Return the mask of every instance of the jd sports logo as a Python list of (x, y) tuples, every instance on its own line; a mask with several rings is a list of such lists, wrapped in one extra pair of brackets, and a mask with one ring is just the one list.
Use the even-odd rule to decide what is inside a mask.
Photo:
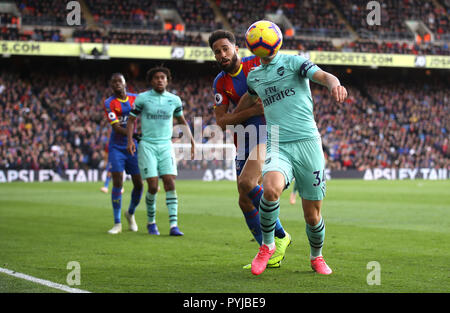
[(416, 56), (415, 61), (415, 66), (418, 67), (425, 67), (426, 65), (426, 57), (424, 56)]
[(277, 73), (279, 76), (283, 76), (284, 74), (285, 68), (282, 66), (277, 69)]
[(173, 47), (171, 51), (171, 58), (174, 59), (183, 59), (185, 56), (185, 51), (184, 47)]

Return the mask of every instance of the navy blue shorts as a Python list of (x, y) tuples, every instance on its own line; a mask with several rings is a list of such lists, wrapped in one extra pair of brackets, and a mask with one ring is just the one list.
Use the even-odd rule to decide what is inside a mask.
[(247, 137), (246, 138), (244, 147), (237, 147), (237, 151), (235, 161), (236, 169), (236, 173), (237, 177), (239, 177), (250, 154), (250, 153), (256, 145), (262, 144), (266, 144), (267, 142), (267, 135), (264, 128), (264, 131), (260, 134), (259, 130), (257, 133), (257, 138), (256, 142), (250, 143)]
[(114, 146), (110, 146), (109, 149), (108, 161), (110, 164), (110, 172), (122, 172), (125, 170), (126, 174), (133, 175), (140, 174), (138, 165), (137, 152), (133, 155), (129, 154), (125, 148), (118, 147)]

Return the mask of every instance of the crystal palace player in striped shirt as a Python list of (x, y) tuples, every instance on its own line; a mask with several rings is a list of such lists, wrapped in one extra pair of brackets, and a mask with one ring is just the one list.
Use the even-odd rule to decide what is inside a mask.
[(138, 229), (134, 216), (135, 210), (140, 201), (143, 189), (142, 179), (139, 170), (137, 156), (129, 154), (126, 149), (127, 145), (126, 126), (129, 115), (135, 101), (137, 94), (130, 93), (126, 92), (126, 84), (124, 76), (120, 72), (112, 75), (110, 82), (110, 86), (113, 92), (113, 96), (109, 97), (104, 103), (104, 110), (107, 118), (112, 127), (108, 150), (109, 150), (108, 159), (113, 182), (112, 194), (111, 194), (114, 217), (114, 226), (108, 233), (113, 234), (117, 234), (122, 231), (121, 220), (121, 208), (123, 180), (123, 171), (131, 175), (132, 180), (134, 187), (132, 191), (129, 208), (125, 215), (128, 221), (130, 230), (137, 231)]
[[(213, 85), (215, 100), (215, 114), (217, 123), (224, 131), (228, 125), (256, 126), (257, 138), (250, 138), (249, 133), (245, 134), (245, 144), (237, 145), (237, 137), (235, 133), (235, 143), (237, 150), (236, 162), (237, 182), (239, 194), (239, 205), (244, 215), (248, 227), (258, 244), (262, 245), (262, 235), (260, 223), (259, 208), (260, 199), (263, 193), (263, 188), (259, 183), (265, 156), (266, 133), (265, 126), (261, 129), (260, 125), (266, 125), (261, 104), (245, 110), (236, 107), (241, 97), (247, 90), (247, 74), (255, 67), (260, 66), (260, 59), (255, 56), (241, 58), (238, 53), (235, 36), (230, 32), (223, 30), (217, 30), (210, 35), (209, 44), (214, 53), (216, 60), (223, 71), (218, 74), (214, 81)], [(274, 225), (277, 249), (277, 253), (269, 260), (268, 267), (279, 267), (284, 256), (287, 247), (291, 242), (291, 237), (283, 228), (278, 218)], [(249, 264), (243, 268), (250, 268)], [(235, 110), (229, 113), (229, 109)]]

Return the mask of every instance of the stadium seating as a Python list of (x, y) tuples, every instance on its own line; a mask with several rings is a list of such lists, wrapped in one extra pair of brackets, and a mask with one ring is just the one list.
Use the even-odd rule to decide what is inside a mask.
[[(448, 105), (449, 97), (445, 81), (434, 79), (409, 80), (402, 82), (376, 77), (372, 79), (360, 76), (358, 84), (346, 84), (350, 97), (341, 105), (332, 100), (326, 88), (312, 84), (312, 93), (315, 104), (316, 120), (323, 139), (328, 169), (364, 169), (368, 167), (435, 167), (448, 168), (450, 164), (448, 144), (449, 120), (450, 113)], [(110, 94), (107, 83), (107, 74), (101, 74), (81, 76), (64, 73), (56, 70), (49, 72), (32, 71), (31, 75), (23, 76), (14, 71), (5, 70), (0, 75), (0, 168), (32, 169), (47, 168), (59, 171), (68, 168), (96, 168), (103, 166), (102, 160), (110, 129), (103, 112), (102, 99)], [(179, 72), (169, 90), (182, 97), (186, 119), (193, 129), (194, 117), (202, 117), (202, 127), (215, 124), (211, 83), (214, 77), (204, 72), (193, 78), (186, 73)], [(224, 166), (225, 161), (180, 161), (179, 165), (191, 169)], [(128, 91), (141, 91), (146, 89), (146, 84), (139, 80), (129, 80)]]
[[(82, 15), (82, 25), (62, 33), (60, 27), (67, 26), (65, 2), (54, 0), (15, 0), (21, 19), (13, 13), (0, 13), (0, 40), (35, 41), (64, 41), (148, 45), (207, 46), (201, 33), (208, 33), (216, 29), (228, 27), (236, 33), (239, 46), (245, 47), (243, 36), (250, 22), (267, 17), (267, 13), (286, 17), (294, 28), (293, 36), (284, 36), (283, 49), (381, 53), (450, 55), (449, 2), (438, 0), (419, 5), (410, 0), (387, 0), (382, 2), (382, 25), (370, 26), (366, 24), (366, 0), (278, 0), (247, 1), (153, 0), (148, 1), (128, 0), (82, 0), (89, 12)], [(393, 81), (364, 78), (360, 82), (348, 85), (350, 96), (344, 104), (336, 104), (324, 88), (312, 84), (312, 89), (318, 125), (322, 134), (329, 169), (337, 169), (376, 167), (449, 167), (448, 133), (449, 129), (448, 95), (446, 82), (424, 80), (409, 84)], [(57, 170), (68, 168), (97, 168), (101, 165), (110, 127), (103, 116), (102, 99), (109, 94), (106, 73), (84, 77), (76, 77), (55, 71), (43, 74), (35, 70), (26, 78), (10, 69), (0, 72), (0, 168), (51, 168)], [(192, 124), (195, 116), (202, 116), (203, 127), (215, 123), (212, 105), (211, 77), (204, 73), (194, 78), (183, 76), (176, 78), (170, 88), (183, 99), (186, 118)], [(408, 19), (419, 20), (432, 32), (435, 41), (418, 41), (405, 24)], [(223, 161), (180, 161), (182, 166), (193, 169), (225, 166)], [(171, 10), (179, 16), (185, 28), (178, 30), (162, 18), (161, 9)], [(130, 91), (145, 90), (145, 82), (133, 79), (129, 84)]]
[[(41, 0), (37, 1), (31, 0), (15, 0), (17, 7), (20, 11), (22, 18), (22, 24), (27, 25), (56, 26), (67, 26), (67, 15), (68, 11), (66, 8), (66, 1), (54, 0)], [(85, 22), (83, 14), (82, 14), (80, 23), (84, 26)]]
[(150, 45), (168, 45), (191, 46), (206, 46), (206, 42), (202, 40), (201, 35), (196, 35), (196, 36), (185, 33), (177, 33), (173, 31), (161, 31), (155, 32), (135, 31), (131, 32), (119, 31), (106, 31), (102, 32), (98, 30), (89, 30), (82, 29), (74, 31), (73, 36), (75, 42), (102, 42), (116, 44), (127, 44)]
[[(32, 36), (28, 30), (14, 30), (17, 26), (17, 17), (9, 13), (0, 14), (1, 39), (6, 40), (30, 40), (123, 43), (130, 44), (185, 45), (206, 46), (205, 36), (201, 37), (198, 33), (208, 33), (216, 29), (229, 27), (236, 33), (240, 47), (244, 46), (242, 38), (250, 22), (259, 19), (284, 16), (290, 22), (292, 35), (285, 35), (283, 49), (386, 53), (430, 54), (449, 55), (448, 41), (450, 43), (449, 6), (444, 0), (429, 1), (421, 6), (410, 0), (400, 1), (391, 0), (382, 2), (381, 13), (381, 25), (367, 26), (367, 0), (307, 0), (303, 1), (285, 0), (242, 1), (160, 0), (143, 1), (133, 0), (82, 0), (86, 5), (82, 10), (89, 10), (82, 15), (82, 26), (74, 27), (72, 36), (66, 32), (63, 39), (60, 34), (49, 36), (36, 31), (36, 36)], [(61, 1), (51, 0), (34, 1), (28, 0), (15, 0), (22, 17), (22, 25), (59, 26), (66, 26), (65, 15), (67, 11)], [(404, 22), (409, 19), (422, 21), (433, 35), (433, 39), (423, 35), (415, 38)], [(182, 24), (179, 29), (176, 19), (164, 17), (159, 10), (169, 10), (178, 15)], [(89, 15), (89, 29), (85, 26)], [(281, 28), (285, 31), (286, 24), (282, 23)], [(333, 43), (334, 38), (341, 40)]]
[(211, 31), (222, 26), (214, 21), (214, 13), (207, 2), (191, 0), (187, 1), (163, 1), (159, 0), (147, 1), (130, 0), (120, 1), (94, 0), (86, 0), (87, 3), (93, 15), (96, 22), (106, 26), (110, 25), (121, 28), (143, 28), (157, 30), (162, 30), (163, 22), (156, 12), (156, 8), (163, 9), (172, 9), (177, 11), (186, 25), (186, 30), (191, 31)]
[(402, 43), (394, 41), (382, 41), (360, 40), (356, 40), (358, 41), (345, 42), (340, 48), (341, 51), (346, 52), (356, 52), (379, 53), (407, 54), (424, 55), (449, 55), (450, 53), (448, 43), (439, 44), (435, 44), (431, 43), (418, 45), (417, 43), (410, 43), (404, 42)]
[(34, 28), (33, 30), (24, 31), (20, 31), (16, 28), (0, 27), (0, 40), (10, 40), (31, 41), (29, 40), (36, 41), (45, 41), (62, 42), (64, 38), (62, 36), (58, 29), (45, 30), (47, 29)]
[(95, 22), (105, 27), (124, 28), (143, 28), (148, 29), (161, 30), (162, 26), (162, 22), (159, 18), (154, 9), (154, 1), (145, 1), (129, 0), (119, 1), (97, 0), (87, 0), (86, 2), (93, 16)]
[(359, 90), (350, 86), (350, 97), (342, 104), (337, 104), (331, 100), (327, 91), (323, 89), (313, 88), (313, 95), (316, 105), (316, 113), (319, 128), (323, 138), (329, 169), (348, 169), (355, 168), (361, 170), (368, 168), (409, 168), (428, 167), (445, 168), (449, 166), (448, 151), (448, 107), (444, 104), (449, 95), (445, 90), (444, 85), (432, 83), (427, 84), (422, 81), (414, 83), (393, 82), (381, 82), (377, 80), (366, 79), (364, 84), (368, 94), (364, 97)]
[(250, 0), (245, 2), (234, 0), (232, 1), (220, 1), (219, 7), (222, 11), (230, 23), (233, 29), (237, 33), (242, 33), (246, 31), (250, 23), (262, 19), (267, 19), (267, 14), (284, 14), (292, 23), (297, 34), (330, 37), (342, 37), (348, 34), (345, 28), (345, 24), (334, 14), (333, 10), (325, 5), (325, 1), (273, 1), (262, 1)]
[(383, 1), (381, 7), (381, 18), (380, 25), (375, 25), (371, 26), (367, 24), (367, 15), (369, 11), (366, 7), (368, 2), (364, 0), (333, 0), (349, 22), (355, 29), (362, 38), (371, 39), (375, 38), (394, 39), (407, 39), (414, 40), (414, 36), (407, 28), (405, 21), (410, 20), (418, 20), (423, 22), (434, 34), (439, 36), (450, 33), (450, 28), (448, 11), (443, 8), (437, 7), (433, 1), (426, 1), (423, 5), (411, 0), (400, 1), (392, 0)]
[(8, 13), (0, 13), (0, 25), (4, 25), (4, 26), (8, 25), (13, 26), (17, 26), (18, 24), (18, 18), (14, 14)]
[(176, 3), (176, 7), (182, 18), (186, 24), (186, 31), (194, 31), (211, 32), (217, 29), (223, 28), (222, 22), (216, 22), (215, 14), (208, 2), (209, 1), (187, 0), (181, 1), (172, 1)]
[(344, 21), (339, 18), (336, 13), (331, 7), (327, 5), (326, 1), (318, 1), (308, 0), (306, 1), (286, 1), (292, 5), (283, 9), (283, 13), (287, 16), (294, 25), (296, 34), (325, 37), (348, 37), (349, 34), (346, 28)]

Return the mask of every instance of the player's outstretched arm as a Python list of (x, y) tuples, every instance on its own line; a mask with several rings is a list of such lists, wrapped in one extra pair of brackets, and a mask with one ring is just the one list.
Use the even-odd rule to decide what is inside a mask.
[(136, 119), (136, 117), (129, 115), (127, 122), (126, 128), (127, 144), (127, 151), (133, 156), (136, 151), (136, 147), (133, 138), (134, 127)]
[[(251, 117), (264, 114), (264, 112), (261, 105), (254, 105), (256, 98), (246, 92), (240, 99), (239, 103), (235, 110), (231, 113), (227, 113), (228, 107), (223, 105), (217, 106), (215, 110), (216, 120), (217, 125), (223, 129), (221, 130), (226, 130), (226, 125), (233, 125), (240, 124), (245, 121)], [(239, 111), (237, 109), (240, 107)]]
[(344, 101), (346, 99), (347, 95), (347, 91), (345, 87), (340, 85), (340, 80), (339, 82), (338, 78), (331, 74), (322, 70), (318, 70), (313, 74), (312, 79), (313, 81), (322, 85), (328, 88), (334, 100), (340, 103)]

